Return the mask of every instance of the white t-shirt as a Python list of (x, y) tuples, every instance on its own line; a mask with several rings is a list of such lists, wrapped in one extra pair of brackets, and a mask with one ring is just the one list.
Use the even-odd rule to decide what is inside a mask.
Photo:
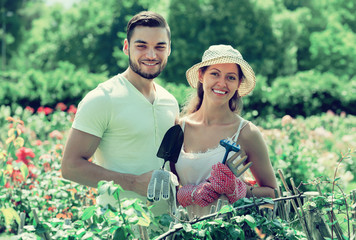
[[(101, 138), (100, 143), (94, 155), (94, 162), (107, 169), (123, 173), (139, 175), (149, 171), (159, 169), (163, 163), (163, 159), (158, 158), (156, 154), (165, 133), (174, 124), (179, 112), (178, 104), (173, 95), (157, 84), (155, 82), (156, 95), (153, 105), (124, 77), (120, 73), (112, 78), (98, 85), (98, 87), (88, 93), (80, 103), (72, 127), (79, 130), (96, 136)], [(139, 195), (133, 192), (125, 191), (121, 197), (138, 198), (145, 202), (146, 198)]]

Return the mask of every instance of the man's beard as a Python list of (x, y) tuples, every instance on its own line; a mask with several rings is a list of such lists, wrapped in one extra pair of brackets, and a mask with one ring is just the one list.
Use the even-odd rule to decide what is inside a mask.
[(132, 70), (133, 71), (142, 77), (148, 79), (153, 79), (157, 77), (161, 74), (162, 70), (166, 67), (167, 63), (160, 65), (159, 69), (154, 73), (147, 73), (143, 72), (139, 66), (132, 61), (131, 62), (130, 52), (129, 54), (129, 61), (130, 67)]
[(129, 56), (129, 60), (130, 68), (137, 74), (142, 77), (146, 79), (153, 79), (157, 77), (162, 71), (166, 65), (167, 64), (160, 65), (158, 71), (152, 74), (150, 73), (146, 73), (142, 71), (138, 65), (131, 61), (130, 54)]

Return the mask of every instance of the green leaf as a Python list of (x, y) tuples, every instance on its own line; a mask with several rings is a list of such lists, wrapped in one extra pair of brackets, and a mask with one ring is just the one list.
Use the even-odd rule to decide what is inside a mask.
[(94, 235), (93, 232), (86, 232), (84, 236), (83, 235), (81, 239), (92, 239), (93, 235)]
[(244, 218), (245, 222), (249, 225), (251, 229), (254, 229), (256, 226), (256, 220), (250, 215), (246, 215)]
[(272, 222), (275, 226), (279, 228), (283, 228), (283, 227), (281, 223), (278, 219), (273, 219)]
[(228, 204), (228, 205), (223, 206), (219, 212), (221, 214), (232, 212), (234, 209), (232, 205)]
[(338, 181), (338, 180), (342, 178), (340, 177), (338, 177), (334, 179), (334, 182)]
[(3, 214), (5, 219), (5, 224), (6, 226), (10, 226), (13, 222), (14, 221), (16, 221), (18, 225), (19, 223), (20, 225), (20, 218), (18, 214), (15, 209), (11, 208), (2, 208), (0, 210)]
[(239, 227), (235, 225), (232, 227), (228, 229), (230, 230), (228, 230), (230, 234), (232, 237), (232, 239), (245, 239), (244, 235), (244, 231)]
[(138, 217), (139, 221), (136, 223), (139, 225), (148, 227), (150, 225), (151, 221), (149, 217), (143, 212), (140, 213), (142, 213), (142, 217)]
[(4, 186), (6, 182), (5, 181), (5, 174), (4, 176), (3, 171), (1, 168), (0, 175), (0, 186)]
[(187, 223), (184, 223), (183, 225), (183, 229), (187, 232), (191, 232), (193, 230), (191, 224)]
[(37, 224), (35, 227), (36, 231), (37, 234), (41, 234), (46, 232), (49, 228), (47, 225), (40, 223), (41, 224)]
[(99, 181), (98, 186), (98, 193), (101, 195), (107, 192), (108, 192), (109, 184), (109, 182), (107, 181), (102, 180), (104, 181)]
[(20, 170), (23, 177), (25, 180), (27, 178), (29, 171), (28, 170), (28, 166), (27, 168), (26, 164), (21, 164)]
[(97, 208), (97, 206), (92, 206), (87, 208), (86, 207), (85, 212), (84, 210), (82, 217), (80, 218), (84, 221), (92, 217), (94, 214)]
[(124, 227), (120, 227), (122, 228), (118, 228), (115, 232), (113, 239), (116, 240), (126, 239), (126, 235)]

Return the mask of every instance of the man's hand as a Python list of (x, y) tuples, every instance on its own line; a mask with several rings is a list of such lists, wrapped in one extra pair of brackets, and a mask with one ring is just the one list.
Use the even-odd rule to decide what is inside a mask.
[(148, 185), (147, 192), (147, 198), (150, 200), (159, 201), (162, 197), (162, 199), (166, 200), (170, 198), (170, 190), (172, 183), (174, 187), (178, 185), (178, 181), (176, 175), (168, 171), (163, 169), (158, 169), (160, 170), (155, 170), (152, 175), (151, 179)]
[(149, 171), (151, 172), (143, 173), (144, 174), (134, 176), (134, 179), (131, 191), (133, 191), (143, 196), (146, 196), (147, 194), (147, 189), (151, 178), (154, 171)]
[(162, 169), (158, 170), (155, 170), (152, 175), (150, 182), (147, 189), (147, 196), (148, 200), (147, 204), (150, 205), (152, 204), (152, 201), (168, 200), (168, 203), (170, 211), (173, 215), (176, 213), (177, 206), (176, 205), (176, 187), (179, 185), (178, 180), (176, 175), (169, 171)]

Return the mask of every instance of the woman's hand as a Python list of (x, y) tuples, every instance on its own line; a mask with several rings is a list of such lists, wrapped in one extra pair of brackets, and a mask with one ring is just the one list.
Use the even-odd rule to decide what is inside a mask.
[(220, 162), (212, 166), (213, 171), (212, 169), (211, 175), (208, 179), (208, 182), (210, 182), (214, 190), (215, 191), (219, 194), (225, 194), (228, 198), (230, 203), (233, 203), (237, 201), (237, 200), (246, 196), (246, 185), (243, 181), (238, 178), (235, 177), (235, 176), (229, 168), (225, 165)]
[(177, 199), (180, 205), (184, 207), (194, 204), (198, 205), (201, 207), (205, 207), (220, 197), (220, 194), (219, 194), (213, 189), (212, 184), (206, 181), (203, 181), (203, 182), (197, 185), (188, 184), (180, 188), (177, 193)]

